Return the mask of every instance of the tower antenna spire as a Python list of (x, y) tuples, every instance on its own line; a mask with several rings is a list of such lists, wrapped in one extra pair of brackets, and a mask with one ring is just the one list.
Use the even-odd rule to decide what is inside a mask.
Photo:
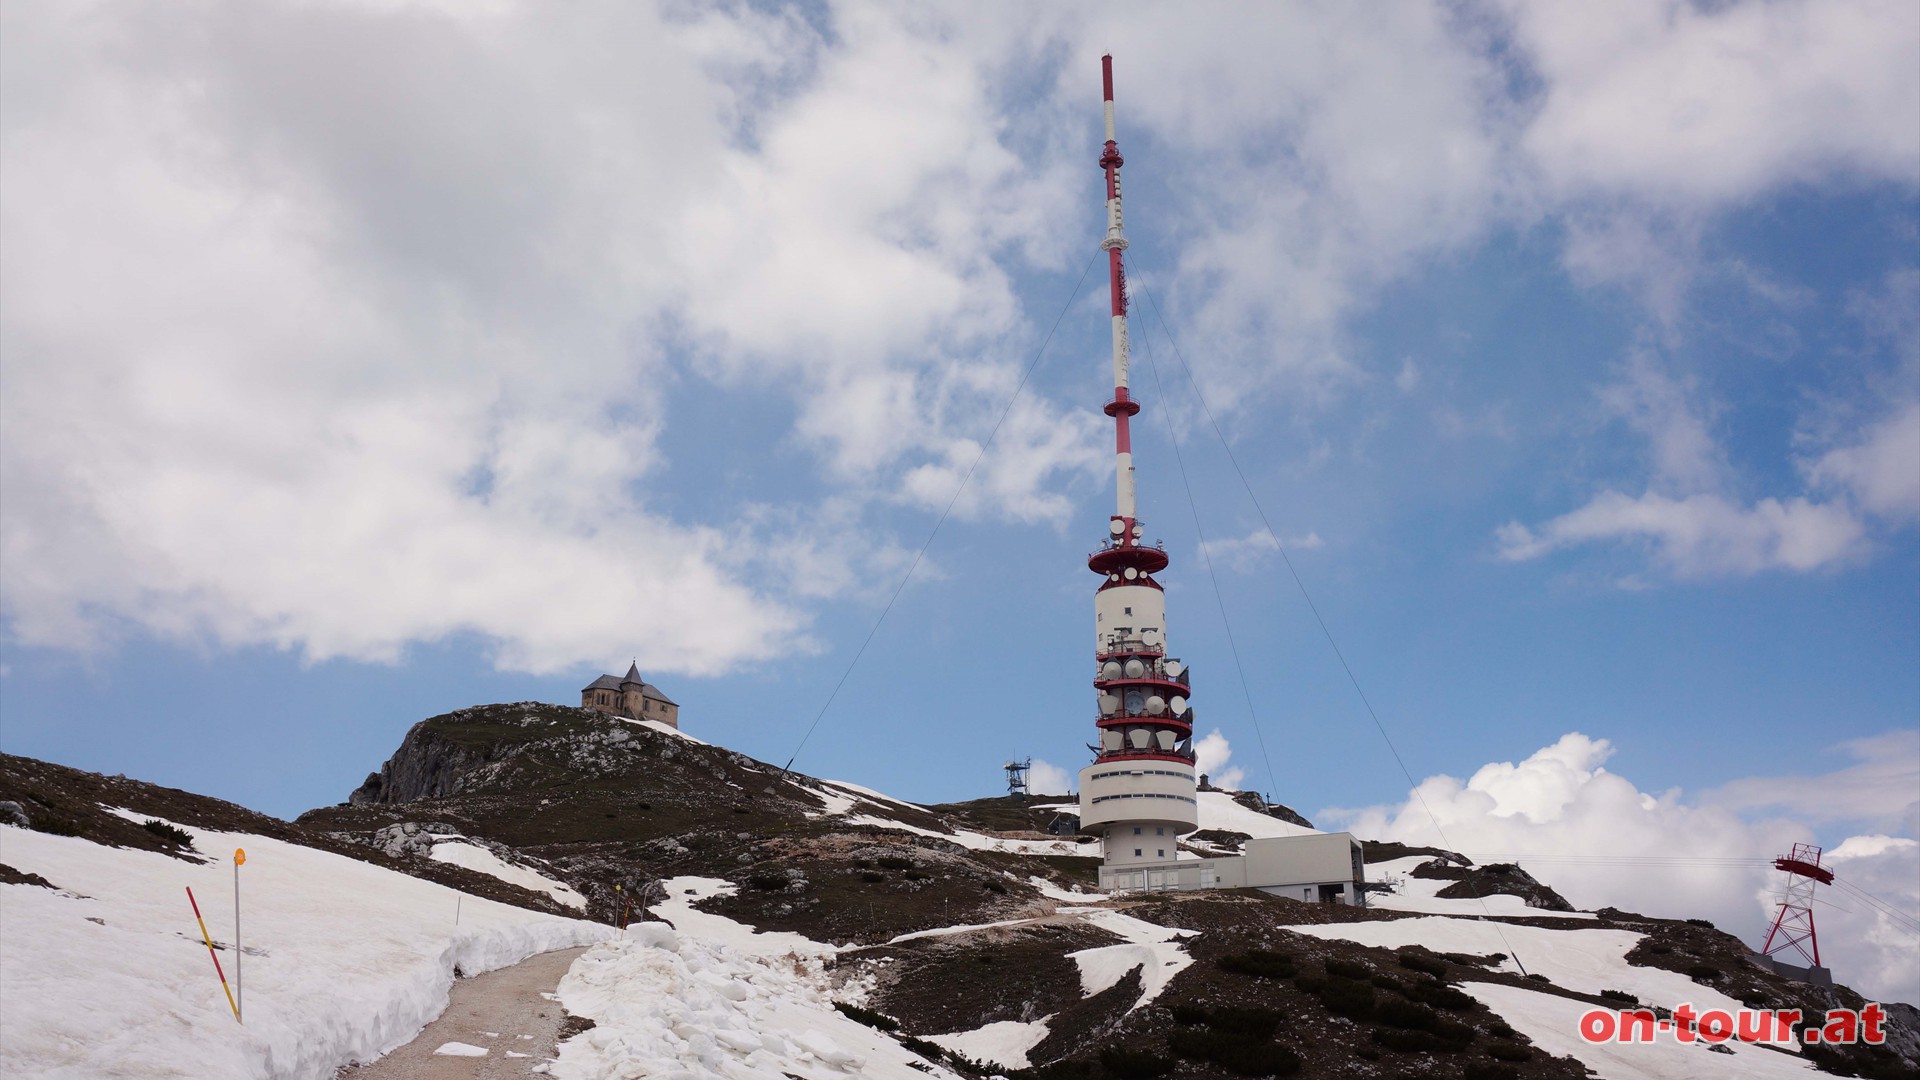
[(1129, 341), (1127, 319), (1127, 299), (1123, 252), (1129, 245), (1124, 233), (1120, 170), (1124, 163), (1116, 139), (1112, 62), (1111, 54), (1102, 57), (1103, 100), (1105, 143), (1099, 163), (1106, 176), (1107, 229), (1101, 247), (1107, 252), (1109, 263), (1114, 398), (1103, 410), (1116, 421), (1116, 449), (1117, 517), (1123, 524), (1122, 536), (1128, 536), (1137, 513), (1135, 479), (1130, 442), (1129, 420), (1141, 407), (1129, 397)]

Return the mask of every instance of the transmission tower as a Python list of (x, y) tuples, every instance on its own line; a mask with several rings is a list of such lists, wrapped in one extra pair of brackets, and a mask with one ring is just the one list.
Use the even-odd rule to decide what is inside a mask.
[(1010, 796), (1024, 796), (1029, 794), (1028, 776), (1031, 765), (1031, 757), (1017, 761), (1009, 759), (1004, 766), (1007, 778), (1008, 792)]
[(1775, 859), (1774, 866), (1786, 874), (1785, 888), (1774, 923), (1760, 952), (1761, 956), (1772, 959), (1791, 948), (1814, 969), (1821, 969), (1813, 909), (1816, 884), (1832, 884), (1835, 874), (1819, 865), (1823, 848), (1810, 844), (1796, 843), (1790, 854)]

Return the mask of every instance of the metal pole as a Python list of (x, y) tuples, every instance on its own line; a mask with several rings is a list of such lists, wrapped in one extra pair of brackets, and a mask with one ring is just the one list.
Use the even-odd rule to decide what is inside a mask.
[(243, 1022), (244, 996), (244, 987), (242, 961), (243, 955), (241, 932), (239, 875), (240, 861), (236, 859), (234, 863), (235, 941), (235, 957), (236, 977), (235, 981), (236, 995), (236, 1019)]

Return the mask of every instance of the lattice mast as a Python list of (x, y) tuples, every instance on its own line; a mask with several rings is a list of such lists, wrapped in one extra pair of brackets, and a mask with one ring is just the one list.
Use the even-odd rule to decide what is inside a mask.
[(1774, 923), (1761, 950), (1761, 955), (1771, 957), (1791, 949), (1815, 968), (1821, 967), (1813, 909), (1814, 891), (1818, 884), (1832, 884), (1835, 874), (1820, 865), (1822, 848), (1811, 844), (1796, 843), (1790, 854), (1776, 858), (1774, 866), (1786, 874), (1785, 888)]
[(1106, 864), (1169, 862), (1177, 857), (1176, 838), (1198, 827), (1188, 670), (1166, 651), (1165, 592), (1152, 575), (1169, 565), (1163, 548), (1144, 544), (1144, 527), (1138, 518), (1129, 422), (1141, 409), (1129, 392), (1128, 302), (1123, 257), (1128, 244), (1124, 231), (1120, 169), (1124, 163), (1117, 146), (1111, 55), (1102, 59), (1105, 142), (1098, 162), (1105, 179), (1106, 228), (1101, 247), (1108, 253), (1114, 393), (1103, 411), (1115, 421), (1116, 509), (1109, 522), (1109, 536), (1087, 565), (1103, 579), (1096, 593), (1096, 693), (1099, 739), (1095, 763), (1080, 771), (1081, 831), (1103, 837)]

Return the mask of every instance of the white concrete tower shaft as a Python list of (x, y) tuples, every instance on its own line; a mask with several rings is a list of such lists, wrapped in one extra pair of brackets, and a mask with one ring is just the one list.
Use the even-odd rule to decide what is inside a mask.
[(1129, 349), (1120, 168), (1124, 164), (1115, 139), (1112, 60), (1103, 56), (1105, 143), (1099, 163), (1105, 175), (1107, 220), (1102, 247), (1109, 257), (1114, 394), (1103, 410), (1115, 419), (1117, 504), (1105, 543), (1089, 559), (1088, 567), (1103, 578), (1096, 594), (1095, 687), (1099, 738), (1095, 762), (1080, 772), (1081, 830), (1103, 838), (1105, 865), (1122, 868), (1144, 888), (1154, 887), (1155, 865), (1177, 859), (1177, 838), (1198, 827), (1188, 670), (1167, 652), (1165, 592), (1153, 576), (1169, 564), (1163, 548), (1144, 544), (1144, 528), (1137, 516), (1135, 478), (1129, 424), (1141, 407), (1130, 395), (1128, 379)]

